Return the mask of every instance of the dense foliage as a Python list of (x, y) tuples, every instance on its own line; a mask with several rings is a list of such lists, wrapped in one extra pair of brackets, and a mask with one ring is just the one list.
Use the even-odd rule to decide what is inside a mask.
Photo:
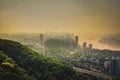
[(29, 76), (25, 70), (26, 69), (21, 68), (9, 57), (4, 53), (2, 52), (0, 52), (0, 80), (36, 80), (33, 76)]
[(0, 39), (0, 71), (0, 80), (97, 80), (97, 78), (92, 76), (79, 73), (77, 73), (70, 67), (57, 61), (55, 61), (49, 58), (47, 58), (39, 54), (24, 46), (17, 42), (6, 40)]

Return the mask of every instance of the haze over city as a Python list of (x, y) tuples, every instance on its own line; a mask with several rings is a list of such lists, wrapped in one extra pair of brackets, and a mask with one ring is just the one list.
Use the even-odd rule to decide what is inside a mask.
[(40, 80), (120, 80), (120, 0), (0, 0), (0, 80)]
[(119, 11), (120, 5), (120, 1), (118, 0), (0, 0), (0, 33), (38, 33), (53, 32), (57, 32), (72, 33), (81, 37), (80, 38), (79, 44), (82, 44), (84, 41), (93, 43), (96, 48), (103, 48), (102, 46), (107, 49), (119, 50), (119, 47), (112, 47), (98, 43), (98, 41), (103, 35), (112, 33), (119, 34), (120, 26), (120, 9)]

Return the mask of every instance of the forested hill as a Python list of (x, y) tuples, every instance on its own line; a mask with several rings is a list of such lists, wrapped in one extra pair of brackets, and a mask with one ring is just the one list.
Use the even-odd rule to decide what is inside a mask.
[(77, 73), (70, 67), (57, 61), (55, 61), (49, 58), (47, 58), (33, 51), (25, 46), (21, 45), (20, 43), (8, 40), (6, 40), (0, 39), (0, 80), (96, 80), (98, 79), (92, 76), (79, 73)]

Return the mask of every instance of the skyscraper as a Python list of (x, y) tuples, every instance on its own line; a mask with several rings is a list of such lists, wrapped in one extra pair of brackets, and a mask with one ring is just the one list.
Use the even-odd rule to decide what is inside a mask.
[(92, 44), (89, 44), (89, 47), (87, 48), (92, 49)]
[(87, 43), (85, 41), (83, 44), (83, 49), (86, 49), (87, 47)]
[(43, 34), (40, 34), (40, 45), (43, 46), (44, 42), (43, 38)]
[(114, 76), (120, 76), (120, 59), (119, 58), (115, 58), (111, 60), (111, 74)]
[(75, 42), (77, 46), (79, 42), (78, 43), (79, 37), (77, 36), (75, 36)]
[(111, 62), (109, 61), (105, 61), (104, 64), (104, 68), (108, 69), (110, 66)]

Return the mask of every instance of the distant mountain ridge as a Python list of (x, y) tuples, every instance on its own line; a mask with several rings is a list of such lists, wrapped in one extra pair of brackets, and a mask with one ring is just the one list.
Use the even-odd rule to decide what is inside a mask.
[(120, 49), (120, 34), (110, 34), (105, 36), (104, 36), (98, 41), (101, 43), (106, 44), (113, 47), (119, 47)]

